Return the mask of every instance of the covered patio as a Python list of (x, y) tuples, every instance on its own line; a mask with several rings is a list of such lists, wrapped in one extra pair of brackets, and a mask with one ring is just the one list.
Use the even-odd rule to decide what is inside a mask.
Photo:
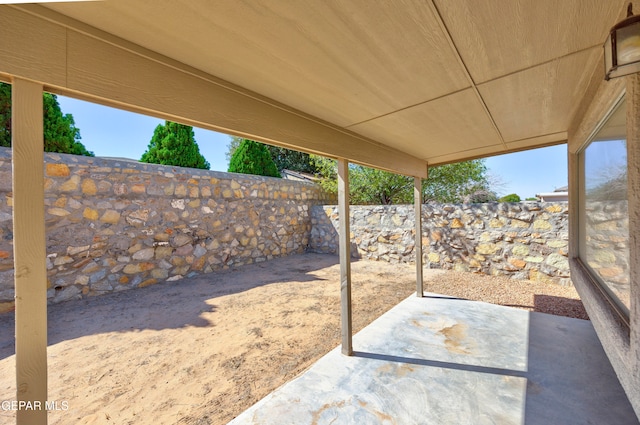
[(609, 424), (630, 425), (639, 423), (589, 321), (520, 310), (513, 308), (426, 293), (424, 298), (409, 297), (354, 336), (354, 356), (342, 356), (338, 348), (326, 355), (305, 372), (260, 401), (230, 423), (234, 425), (247, 424), (463, 424), (486, 425)]
[[(605, 353), (636, 412), (640, 412), (640, 75), (605, 81), (603, 45), (611, 27), (626, 16), (626, 0), (397, 0), (372, 4), (370, 1), (220, 1), (214, 3), (204, 0), (109, 0), (0, 5), (0, 80), (12, 84), (13, 242), (16, 298), (16, 400), (44, 403), (47, 400), (46, 234), (44, 222), (42, 91), (52, 92), (337, 159), (340, 217), (349, 217), (349, 173), (350, 162), (370, 166), (415, 178), (416, 293), (422, 295), (423, 256), (421, 210), (422, 180), (428, 178), (428, 167), (556, 144), (568, 144), (570, 205), (569, 253), (571, 276), (585, 304)], [(455, 357), (432, 358), (428, 348), (438, 344), (425, 338), (425, 349), (405, 352), (400, 339), (390, 347), (367, 345), (366, 335), (354, 358), (341, 358), (343, 364), (364, 361), (393, 369), (402, 360), (423, 373), (473, 374), (486, 380), (490, 392), (510, 381), (508, 419), (529, 421), (536, 389), (526, 382), (538, 382), (537, 319), (521, 316), (517, 321), (528, 324), (514, 336), (518, 349), (509, 348), (487, 356), (501, 364)], [(591, 236), (585, 225), (585, 152), (599, 134), (602, 140), (625, 140), (624, 234), (616, 243), (624, 252), (624, 266), (613, 269), (588, 262), (594, 258), (585, 241)], [(340, 224), (342, 354), (353, 356), (349, 219)], [(18, 411), (17, 421), (22, 425), (47, 423), (47, 411)], [(584, 391), (588, 368), (573, 369), (572, 376), (561, 382)], [(482, 415), (475, 397), (459, 388), (475, 424)], [(613, 291), (596, 269), (624, 276)], [(483, 321), (468, 323), (468, 337), (486, 326)], [(446, 299), (428, 305), (427, 310), (454, 302)], [(496, 343), (514, 329), (497, 330)], [(446, 321), (457, 312), (448, 310), (438, 320)], [(411, 335), (411, 323), (404, 323), (403, 334)], [(411, 301), (421, 306), (432, 299)]]

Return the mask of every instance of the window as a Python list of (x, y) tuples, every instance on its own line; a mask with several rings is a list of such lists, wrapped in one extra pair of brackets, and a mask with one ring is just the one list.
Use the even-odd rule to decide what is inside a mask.
[(623, 314), (628, 318), (630, 305), (629, 262), (629, 233), (627, 179), (626, 112), (623, 98), (605, 120), (592, 139), (580, 153), (580, 256), (610, 300), (621, 309)]

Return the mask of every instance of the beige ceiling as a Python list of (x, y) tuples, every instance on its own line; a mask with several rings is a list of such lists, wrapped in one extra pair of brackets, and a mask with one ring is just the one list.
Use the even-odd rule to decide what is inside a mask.
[(345, 130), (435, 164), (565, 142), (568, 128), (600, 59), (601, 51), (608, 30), (622, 14), (626, 0), (235, 0), (109, 0), (97, 2), (49, 3), (45, 7), (276, 101)]

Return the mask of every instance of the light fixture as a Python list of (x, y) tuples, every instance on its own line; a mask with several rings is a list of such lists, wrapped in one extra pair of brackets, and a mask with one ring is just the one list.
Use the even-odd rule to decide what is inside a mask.
[(605, 68), (605, 80), (635, 73), (640, 71), (640, 15), (633, 15), (632, 8), (632, 3), (629, 3), (627, 10), (627, 18), (617, 24), (612, 28), (604, 46)]

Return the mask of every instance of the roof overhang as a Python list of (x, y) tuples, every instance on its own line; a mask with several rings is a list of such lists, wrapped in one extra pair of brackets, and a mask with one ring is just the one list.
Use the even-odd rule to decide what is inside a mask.
[(0, 6), (0, 72), (45, 83), (47, 90), (275, 144), (424, 178), (428, 166), (567, 142), (567, 132), (593, 79), (602, 77), (602, 45), (609, 29), (623, 14), (625, 0), (518, 0), (487, 2), (472, 0), (402, 0), (372, 4), (369, 0), (339, 1), (253, 2), (192, 0), (110, 0), (98, 2)]

